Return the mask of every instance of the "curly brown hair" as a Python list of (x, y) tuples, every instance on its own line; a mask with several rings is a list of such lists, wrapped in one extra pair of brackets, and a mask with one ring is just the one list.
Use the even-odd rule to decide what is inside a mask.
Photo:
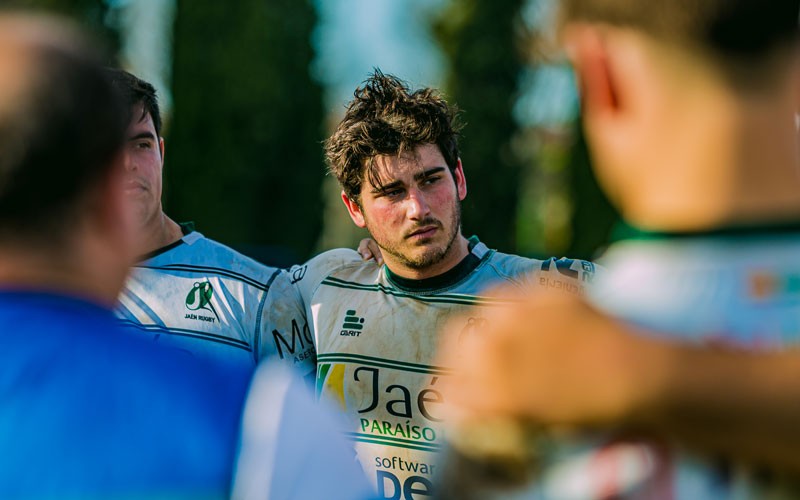
[(336, 177), (348, 197), (359, 204), (362, 184), (365, 179), (376, 188), (382, 184), (376, 171), (374, 160), (376, 156), (401, 156), (414, 151), (416, 147), (426, 144), (436, 144), (452, 173), (458, 165), (458, 138), (461, 127), (456, 107), (448, 104), (436, 89), (423, 88), (412, 92), (407, 83), (392, 75), (384, 74), (377, 68), (362, 85), (355, 90), (353, 99), (347, 106), (345, 115), (330, 138), (325, 141), (325, 153), (329, 172)]

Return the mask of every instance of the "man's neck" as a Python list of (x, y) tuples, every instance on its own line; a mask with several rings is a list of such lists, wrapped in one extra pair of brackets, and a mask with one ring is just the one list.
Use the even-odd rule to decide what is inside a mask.
[(114, 303), (125, 278), (127, 268), (122, 268), (112, 260), (119, 258), (109, 252), (90, 252), (92, 244), (86, 244), (79, 248), (69, 244), (61, 245), (57, 251), (7, 244), (0, 247), (0, 287), (8, 289), (43, 291), (81, 297), (110, 308)]
[(417, 280), (427, 279), (443, 274), (457, 266), (469, 253), (469, 242), (463, 235), (458, 234), (450, 249), (441, 261), (422, 269), (411, 267), (394, 257), (388, 254), (384, 254), (384, 262), (391, 272), (403, 278)]
[(143, 238), (141, 244), (138, 249), (137, 255), (146, 255), (175, 242), (179, 240), (183, 235), (181, 227), (163, 212), (159, 212), (152, 220), (148, 221), (142, 229)]
[(693, 123), (682, 129), (676, 125), (672, 133), (662, 136), (660, 141), (666, 148), (653, 152), (647, 160), (648, 167), (665, 175), (641, 182), (641, 188), (624, 207), (624, 216), (629, 222), (646, 229), (664, 231), (696, 231), (738, 225), (800, 220), (800, 166), (798, 162), (798, 135), (794, 126), (790, 107), (764, 99), (760, 101), (727, 104), (692, 116)]

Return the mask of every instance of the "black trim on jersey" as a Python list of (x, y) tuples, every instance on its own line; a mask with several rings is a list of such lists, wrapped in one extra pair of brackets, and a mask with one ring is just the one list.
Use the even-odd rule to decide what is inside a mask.
[(178, 223), (178, 224), (181, 229), (183, 235), (185, 236), (195, 231), (195, 225), (194, 221), (185, 221), (187, 222), (182, 222)]
[(182, 238), (176, 241), (144, 255), (139, 258), (139, 261), (142, 262), (151, 259), (183, 244), (184, 242)]
[(169, 328), (158, 325), (145, 325), (127, 320), (119, 320), (119, 323), (126, 327), (132, 327), (152, 333), (163, 333), (206, 340), (239, 348), (252, 353), (252, 347), (246, 342), (241, 340), (205, 332), (179, 328)]
[(225, 269), (213, 267), (184, 264), (171, 264), (160, 266), (149, 266), (140, 264), (133, 267), (144, 269), (181, 271), (202, 273), (207, 274), (214, 274), (225, 277), (232, 278), (264, 291), (268, 291), (274, 275), (272, 276), (270, 281), (266, 284), (257, 281), (247, 276)]
[[(138, 260), (141, 262), (145, 261), (162, 254), (184, 243), (183, 238), (180, 238), (174, 242), (141, 256)], [(184, 222), (178, 223), (183, 236), (185, 236), (195, 231), (195, 225), (193, 221)]]
[(352, 353), (324, 353), (317, 355), (318, 363), (327, 362), (337, 362), (352, 363), (393, 369), (403, 371), (418, 373), (441, 375), (451, 375), (455, 370), (437, 366), (405, 362), (389, 359)]
[[(391, 284), (402, 290), (410, 292), (432, 292), (454, 286), (465, 278), (480, 265), (482, 259), (475, 255), (472, 251), (479, 242), (477, 236), (473, 236), (468, 239), (468, 249), (470, 253), (455, 266), (449, 270), (439, 275), (429, 278), (416, 280), (402, 277), (394, 273), (385, 265), (386, 277)], [(493, 253), (488, 251), (483, 258), (485, 259)]]
[(615, 227), (612, 233), (612, 241), (639, 240), (655, 240), (701, 238), (725, 238), (785, 235), (800, 235), (800, 221), (793, 220), (780, 222), (774, 221), (730, 226), (708, 230), (664, 232), (644, 230), (622, 222)]

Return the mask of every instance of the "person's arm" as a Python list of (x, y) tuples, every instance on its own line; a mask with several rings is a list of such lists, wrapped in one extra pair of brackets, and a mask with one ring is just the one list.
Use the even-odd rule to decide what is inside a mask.
[(661, 383), (651, 395), (644, 395), (640, 410), (630, 409), (632, 426), (641, 426), (643, 430), (675, 438), (688, 447), (702, 452), (719, 453), (795, 475), (800, 475), (800, 381), (800, 352), (795, 350), (762, 352), (742, 351), (675, 344), (654, 344), (649, 349), (668, 361), (662, 365)]
[(510, 417), (554, 429), (613, 429), (673, 439), (700, 452), (727, 455), (800, 475), (800, 358), (799, 352), (748, 352), (668, 342), (634, 331), (629, 326), (605, 316), (576, 296), (549, 293), (533, 295), (514, 307), (491, 312), (482, 330), (464, 337), (463, 332), (452, 332), (444, 343), (441, 364), (457, 368), (447, 399), (454, 407), (457, 420), (477, 422)]

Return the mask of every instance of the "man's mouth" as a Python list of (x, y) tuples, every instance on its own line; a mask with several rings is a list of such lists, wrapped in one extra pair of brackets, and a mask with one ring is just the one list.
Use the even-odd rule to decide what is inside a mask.
[(436, 232), (439, 229), (437, 225), (426, 225), (410, 233), (406, 237), (406, 239), (424, 239), (432, 237)]
[(123, 188), (126, 193), (135, 193), (145, 191), (146, 189), (145, 185), (140, 181), (132, 179), (124, 181)]

